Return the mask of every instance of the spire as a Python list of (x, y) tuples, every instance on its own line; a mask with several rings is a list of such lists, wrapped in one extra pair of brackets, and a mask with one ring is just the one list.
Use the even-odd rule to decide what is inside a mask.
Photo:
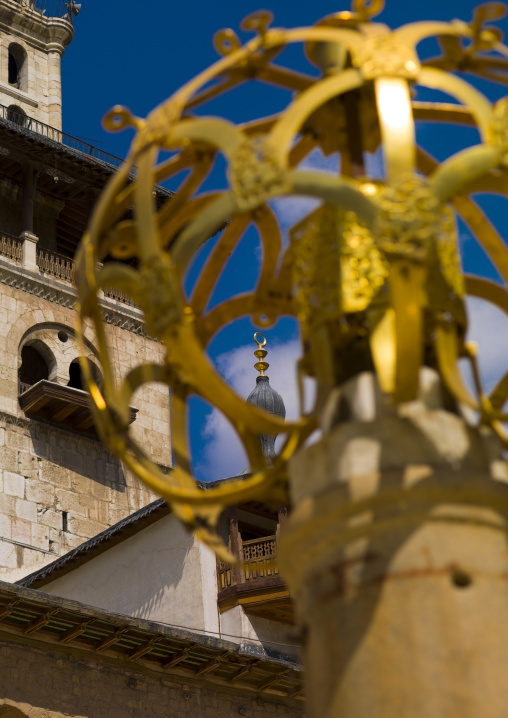
[[(264, 348), (267, 342), (263, 334), (257, 331), (254, 335), (254, 340), (258, 347), (254, 354), (257, 360), (254, 367), (260, 374), (256, 378), (256, 386), (247, 399), (248, 403), (280, 418), (284, 419), (286, 414), (285, 406), (282, 398), (279, 393), (270, 386), (268, 376), (264, 375), (270, 364), (264, 360), (268, 353)], [(260, 435), (259, 437), (264, 455), (272, 462), (275, 457), (275, 452), (274, 445), (276, 436), (272, 435)]]

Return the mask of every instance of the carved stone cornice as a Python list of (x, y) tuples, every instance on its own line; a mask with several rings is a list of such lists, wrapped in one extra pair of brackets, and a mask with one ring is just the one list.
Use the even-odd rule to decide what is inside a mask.
[(72, 23), (66, 19), (54, 17), (46, 17), (20, 0), (0, 0), (0, 30), (9, 35), (17, 35), (28, 43), (46, 51), (56, 51), (63, 56), (65, 48), (70, 44), (74, 36), (74, 29)]
[[(74, 310), (77, 299), (77, 290), (71, 286), (49, 277), (41, 275), (36, 275), (21, 267), (10, 264), (7, 260), (0, 258), (0, 283), (5, 284), (53, 303)], [(142, 312), (136, 309), (124, 307), (117, 303), (113, 304), (113, 299), (106, 302), (100, 301), (104, 322), (141, 336), (146, 336)]]

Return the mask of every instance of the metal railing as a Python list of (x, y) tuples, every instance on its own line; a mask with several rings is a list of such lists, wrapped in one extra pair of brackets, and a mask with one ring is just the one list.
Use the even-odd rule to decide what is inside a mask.
[(223, 590), (237, 583), (235, 574), (240, 573), (240, 583), (248, 583), (254, 580), (258, 579), (271, 577), (279, 575), (278, 569), (274, 562), (277, 552), (277, 546), (276, 535), (240, 542), (240, 558), (243, 563), (239, 572), (235, 572), (230, 565), (223, 561), (217, 560), (218, 581), (219, 591)]
[(106, 298), (110, 298), (121, 302), (132, 307), (136, 307), (136, 304), (132, 300), (126, 293), (122, 291), (117, 289), (110, 288), (108, 289), (104, 289), (104, 294)]
[(36, 257), (37, 265), (43, 273), (54, 277), (58, 279), (70, 282), (74, 282), (74, 262), (72, 259), (51, 251), (37, 248), (36, 253)]
[(0, 105), (0, 119), (22, 129), (48, 138), (53, 141), (107, 164), (119, 168), (124, 164), (124, 160), (103, 151), (79, 139), (28, 116), (14, 108)]
[[(75, 265), (74, 260), (49, 250), (37, 248), (36, 253), (37, 266), (45, 274), (67, 282), (75, 283)], [(112, 288), (104, 290), (105, 297), (112, 299), (133, 307), (137, 307), (128, 295), (120, 290)]]
[(22, 263), (22, 251), (23, 241), (16, 237), (6, 233), (0, 232), (0, 255), (5, 257), (17, 263)]
[(47, 17), (58, 17), (67, 19), (72, 23), (72, 13), (69, 13), (65, 0), (13, 0), (24, 7), (34, 10)]

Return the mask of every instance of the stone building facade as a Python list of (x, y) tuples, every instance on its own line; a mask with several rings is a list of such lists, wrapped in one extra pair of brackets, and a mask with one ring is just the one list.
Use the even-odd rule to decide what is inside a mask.
[(289, 664), (267, 660), (248, 650), (216, 637), (199, 636), (152, 622), (108, 613), (74, 602), (0, 582), (0, 718), (62, 718), (68, 716), (95, 718), (233, 718), (244, 716), (251, 718), (302, 718), (301, 671)]
[[(26, 415), (19, 405), (20, 387), (19, 375), (24, 347), (33, 347), (46, 360), (50, 382), (66, 387), (70, 379), (71, 366), (80, 354), (74, 336), (73, 287), (38, 274), (31, 278), (28, 273), (0, 258), (0, 445), (0, 579), (13, 580), (65, 553), (153, 499), (152, 495), (115, 459), (109, 454), (96, 437), (43, 417)], [(161, 465), (168, 467), (171, 461), (169, 433), (169, 397), (163, 387), (145, 386), (135, 396), (137, 412), (132, 432), (152, 453)], [(161, 346), (140, 334), (141, 321), (136, 310), (119, 307), (117, 302), (109, 301), (114, 307), (115, 324), (107, 325), (117, 358), (115, 371), (124, 375), (138, 360), (160, 360)], [(94, 351), (94, 340), (89, 336), (88, 357), (100, 370)], [(51, 290), (48, 299), (30, 291), (39, 288), (42, 292)], [(73, 407), (70, 403), (59, 410), (64, 413)], [(68, 306), (57, 304), (59, 300), (67, 300)]]
[[(76, 292), (73, 283), (73, 256), (97, 196), (122, 161), (91, 147), (87, 148), (61, 132), (60, 60), (75, 31), (68, 17), (43, 16), (44, 0), (0, 0), (0, 580), (12, 581), (55, 559), (154, 499), (103, 447), (94, 431), (81, 381), (78, 357), (82, 354), (74, 336)], [(111, 292), (101, 301), (114, 357), (114, 373), (120, 378), (141, 361), (160, 361), (162, 346), (144, 335), (142, 314), (123, 294)], [(146, 384), (134, 395), (131, 415), (133, 433), (163, 468), (171, 465), (169, 397), (166, 387)], [(87, 333), (86, 357), (99, 382), (102, 372), (92, 332)], [(157, 201), (165, 201), (169, 193), (159, 188)]]
[[(303, 691), (291, 596), (271, 562), (285, 512), (254, 503), (233, 507), (222, 518), (221, 533), (245, 568), (218, 563), (214, 555), (176, 520), (169, 507), (137, 482), (124, 464), (109, 454), (97, 437), (78, 360), (85, 359), (100, 386), (103, 372), (92, 327), (85, 327), (85, 347), (77, 343), (73, 257), (97, 198), (122, 161), (61, 132), (60, 59), (74, 32), (69, 1), (67, 17), (51, 17), (40, 10), (65, 4), (59, 0), (0, 0), (0, 717), (58, 718), (67, 715), (84, 718), (151, 716), (217, 718), (245, 715), (254, 718), (298, 718), (303, 712)], [(164, 348), (145, 333), (142, 313), (124, 293), (106, 289), (100, 301), (115, 377), (119, 380), (140, 363), (162, 362)], [(170, 398), (166, 385), (144, 384), (132, 397), (130, 415), (132, 435), (165, 472), (172, 464)], [(171, 199), (171, 192), (156, 186), (153, 199), (159, 207)]]
[(72, 23), (67, 19), (45, 16), (36, 6), (35, 1), (4, 0), (0, 7), (0, 104), (28, 117), (33, 118), (58, 130), (62, 129), (62, 100), (60, 63), (66, 48), (73, 39), (74, 31)]

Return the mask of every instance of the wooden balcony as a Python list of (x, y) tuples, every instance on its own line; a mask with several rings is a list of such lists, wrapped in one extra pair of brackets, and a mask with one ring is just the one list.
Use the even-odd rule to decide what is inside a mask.
[[(72, 429), (92, 436), (96, 436), (93, 416), (91, 412), (89, 395), (85, 391), (46, 380), (42, 380), (33, 385), (19, 383), (19, 403), (22, 410), (29, 416), (35, 418), (40, 418), (63, 427)], [(130, 424), (135, 420), (138, 409), (130, 406)]]
[(239, 553), (244, 565), (238, 567), (232, 566), (222, 561), (217, 561), (218, 587), (218, 605), (221, 612), (240, 605), (250, 614), (289, 624), (294, 624), (294, 614), (292, 601), (287, 587), (280, 575), (275, 562), (277, 551), (277, 540), (275, 535), (246, 541), (239, 540)]

